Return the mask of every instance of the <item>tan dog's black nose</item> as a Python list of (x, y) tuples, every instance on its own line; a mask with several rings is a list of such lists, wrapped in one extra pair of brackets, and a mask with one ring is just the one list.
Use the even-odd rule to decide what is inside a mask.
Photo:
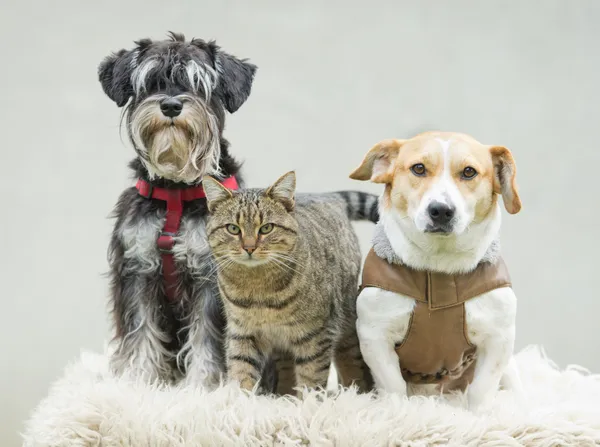
[(446, 225), (451, 221), (455, 214), (455, 207), (439, 202), (433, 202), (429, 204), (427, 210), (429, 215), (434, 225)]

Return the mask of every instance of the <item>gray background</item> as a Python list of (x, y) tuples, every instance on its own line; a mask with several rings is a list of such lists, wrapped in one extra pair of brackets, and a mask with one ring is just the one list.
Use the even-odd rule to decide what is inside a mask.
[[(328, 2), (240, 1), (4, 1), (0, 9), (1, 52), (0, 91), (3, 101), (0, 107), (2, 186), (2, 295), (0, 365), (0, 445), (17, 445), (22, 422), (68, 362), (76, 359), (81, 349), (101, 350), (109, 329), (107, 313), (106, 247), (112, 223), (107, 217), (121, 190), (132, 183), (125, 165), (133, 153), (118, 137), (119, 109), (103, 95), (95, 74), (98, 62), (111, 51), (130, 46), (135, 38), (162, 38), (168, 30), (181, 31), (190, 37), (215, 38), (223, 48), (260, 66), (250, 100), (228, 120), (226, 132), (234, 153), (245, 162), (245, 174), (249, 185), (264, 186), (288, 170), (297, 169), (300, 190), (315, 191), (350, 188), (379, 192), (378, 186), (349, 181), (348, 174), (372, 145), (383, 138), (404, 137), (426, 129), (465, 131), (485, 143), (509, 146), (516, 159), (524, 209), (519, 215), (505, 217), (502, 234), (504, 251), (519, 299), (517, 348), (540, 343), (561, 367), (574, 362), (600, 372), (600, 339), (597, 335), (598, 302), (598, 196), (600, 73), (600, 1), (581, 1)], [(372, 225), (362, 224), (358, 227), (365, 252), (368, 246)]]

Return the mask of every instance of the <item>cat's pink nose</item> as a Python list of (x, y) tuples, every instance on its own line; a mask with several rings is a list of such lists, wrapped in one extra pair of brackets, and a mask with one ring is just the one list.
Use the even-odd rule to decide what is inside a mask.
[(243, 249), (250, 255), (255, 251), (256, 247), (254, 246), (244, 246)]

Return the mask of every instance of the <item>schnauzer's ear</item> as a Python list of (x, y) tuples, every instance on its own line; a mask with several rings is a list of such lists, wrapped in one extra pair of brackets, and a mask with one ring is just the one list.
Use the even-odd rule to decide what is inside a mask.
[(125, 106), (130, 98), (133, 94), (133, 86), (131, 82), (131, 73), (134, 68), (133, 64), (136, 51), (131, 51), (122, 50), (105, 58), (98, 67), (98, 74), (103, 90), (109, 98), (116, 102), (119, 107)]
[(294, 171), (290, 171), (279, 178), (272, 186), (267, 189), (266, 194), (269, 197), (282, 203), (288, 211), (292, 211), (294, 207), (295, 201), (296, 177)]
[(221, 202), (233, 197), (231, 191), (219, 182), (213, 178), (209, 176), (205, 176), (203, 179), (202, 184), (207, 200), (207, 204), (209, 212), (213, 212), (217, 205)]
[(241, 60), (222, 51), (218, 51), (216, 57), (216, 66), (218, 70), (219, 78), (219, 82), (217, 92), (227, 110), (231, 113), (237, 111), (246, 100), (250, 93), (253, 80), (257, 67), (245, 60)]

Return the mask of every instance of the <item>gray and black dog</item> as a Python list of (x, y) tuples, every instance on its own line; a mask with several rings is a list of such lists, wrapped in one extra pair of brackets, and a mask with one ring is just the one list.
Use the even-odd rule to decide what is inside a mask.
[[(256, 66), (222, 51), (214, 42), (197, 39), (186, 41), (183, 35), (171, 33), (168, 39), (160, 41), (145, 39), (136, 42), (133, 49), (120, 51), (105, 58), (99, 66), (99, 79), (107, 96), (124, 109), (122, 119), (137, 156), (130, 164), (138, 181), (137, 187), (126, 189), (119, 198), (114, 214), (116, 221), (109, 248), (112, 310), (115, 328), (111, 366), (116, 373), (126, 372), (148, 380), (177, 380), (184, 376), (189, 381), (211, 387), (218, 384), (225, 367), (223, 356), (224, 320), (205, 231), (206, 201), (199, 186), (204, 175), (240, 184), (239, 165), (229, 153), (228, 143), (222, 136), (226, 112), (233, 113), (244, 103), (250, 94)], [(173, 206), (168, 201), (172, 196), (179, 199)]]

